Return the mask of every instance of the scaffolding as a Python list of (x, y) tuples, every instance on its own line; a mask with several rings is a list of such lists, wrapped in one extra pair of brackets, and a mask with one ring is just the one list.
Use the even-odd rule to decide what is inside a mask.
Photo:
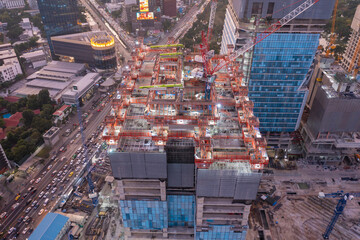
[[(106, 127), (104, 133), (104, 140), (118, 151), (164, 151), (171, 148), (174, 144), (188, 146), (190, 142), (194, 151), (187, 150), (186, 157), (190, 153), (194, 154), (193, 160), (198, 168), (210, 168), (212, 164), (218, 165), (230, 163), (235, 165), (248, 162), (253, 170), (262, 169), (268, 162), (265, 138), (261, 136), (258, 128), (259, 122), (252, 112), (253, 104), (248, 97), (248, 90), (246, 84), (242, 82), (239, 66), (236, 62), (230, 62), (225, 70), (217, 73), (213, 84), (208, 84), (200, 75), (204, 64), (194, 61), (197, 57), (195, 52), (183, 53), (182, 45), (178, 44), (163, 45), (151, 48), (144, 46), (140, 40), (132, 54), (132, 60), (129, 66), (129, 73), (125, 75), (117, 91), (117, 98), (113, 100), (111, 113), (106, 119)], [(213, 65), (225, 59), (224, 56), (214, 56)], [(205, 87), (210, 87), (210, 91), (205, 91)], [(210, 96), (204, 96), (209, 92)]]

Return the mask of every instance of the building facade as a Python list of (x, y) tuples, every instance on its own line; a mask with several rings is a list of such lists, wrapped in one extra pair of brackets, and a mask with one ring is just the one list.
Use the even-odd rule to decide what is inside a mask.
[(177, 1), (175, 0), (162, 0), (162, 9), (163, 15), (171, 17), (176, 17), (177, 15)]
[(0, 7), (2, 8), (11, 9), (24, 8), (25, 6), (25, 1), (23, 0), (1, 0), (0, 3)]
[(356, 157), (357, 151), (360, 147), (360, 92), (359, 85), (354, 79), (347, 76), (345, 71), (335, 65), (328, 65), (319, 69), (315, 75), (315, 85), (310, 103), (311, 108), (307, 120), (302, 121), (300, 132), (303, 140), (302, 142), (304, 159), (311, 164), (315, 164), (338, 165), (342, 163), (350, 165), (356, 161)]
[(0, 50), (0, 83), (13, 80), (15, 79), (17, 75), (23, 74), (20, 64), (14, 50), (11, 48), (7, 48), (8, 44), (4, 44), (4, 46), (3, 50)]
[(54, 36), (73, 33), (81, 32), (81, 27), (78, 23), (79, 15), (79, 11), (76, 0), (38, 0), (38, 7), (40, 11), (41, 17), (44, 24), (44, 28), (47, 38), (51, 52), (54, 58), (54, 53), (51, 41), (51, 37)]
[[(260, 119), (260, 130), (267, 133), (268, 140), (275, 132), (274, 142), (268, 141), (268, 145), (282, 145), (275, 140), (281, 134), (287, 135), (298, 128), (308, 92), (302, 86), (311, 73), (311, 67), (318, 45), (320, 34), (331, 15), (335, 1), (331, 1), (320, 1), (288, 24), (255, 46), (252, 51), (248, 52), (239, 60), (242, 64), (242, 71), (249, 87), (249, 97), (254, 103), (254, 114)], [(270, 1), (234, 0), (229, 3), (226, 12), (222, 39), (221, 54), (228, 54), (230, 45), (236, 50), (267, 28), (269, 23), (276, 21), (284, 16), (300, 4), (299, 1)]]
[(65, 61), (81, 63), (87, 63), (89, 66), (94, 67), (101, 71), (102, 70), (113, 70), (117, 68), (117, 63), (114, 37), (102, 31), (91, 31), (93, 32), (88, 32), (73, 34), (52, 37), (51, 39), (53, 46), (55, 55), (59, 56), (61, 60)]
[(342, 67), (348, 71), (348, 72), (352, 73), (356, 67), (357, 67), (359, 62), (360, 40), (360, 5), (359, 5), (356, 10), (351, 26), (352, 33), (351, 34), (350, 38), (348, 41), (345, 52), (342, 57), (343, 57), (342, 61), (341, 62)]

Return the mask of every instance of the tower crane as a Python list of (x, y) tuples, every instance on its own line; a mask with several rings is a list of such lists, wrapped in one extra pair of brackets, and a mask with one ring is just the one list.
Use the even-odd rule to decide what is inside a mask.
[(333, 217), (332, 218), (325, 231), (323, 235), (322, 235), (324, 239), (329, 239), (329, 237), (339, 217), (343, 212), (345, 207), (348, 200), (352, 200), (355, 197), (360, 197), (360, 193), (345, 193), (342, 191), (337, 191), (339, 192), (326, 194), (320, 191), (318, 197), (321, 198), (339, 198), (339, 200), (335, 208)]
[(92, 200), (93, 205), (96, 206), (98, 202), (98, 200), (96, 192), (94, 191), (95, 187), (91, 178), (91, 173), (92, 169), (91, 165), (89, 161), (88, 155), (88, 151), (87, 147), (85, 143), (85, 138), (83, 125), (81, 107), (79, 101), (77, 97), (77, 110), (79, 122), (80, 131), (81, 135), (82, 144), (85, 150), (84, 153), (85, 154), (86, 170), (85, 177), (88, 183), (89, 187), (89, 196)]
[(210, 100), (211, 84), (215, 81), (216, 77), (214, 73), (220, 70), (231, 62), (245, 53), (251, 49), (257, 44), (275, 32), (315, 4), (321, 0), (307, 0), (305, 1), (289, 13), (279, 20), (273, 24), (263, 32), (257, 35), (253, 40), (248, 42), (239, 49), (233, 52), (227, 59), (223, 59), (216, 65), (212, 69), (211, 59), (214, 54), (214, 51), (209, 51), (209, 45), (211, 38), (211, 34), (214, 23), (217, 4), (217, 0), (213, 0), (211, 6), (211, 10), (207, 35), (207, 38), (202, 31), (202, 43), (201, 48), (202, 56), (202, 60), (204, 64), (204, 76), (206, 80), (205, 95), (205, 99)]
[(330, 42), (326, 51), (326, 57), (329, 57), (331, 49), (335, 48), (335, 46), (334, 44), (336, 39), (335, 26), (337, 10), (338, 2), (340, 0), (336, 0), (333, 13), (332, 20), (331, 34), (330, 38)]

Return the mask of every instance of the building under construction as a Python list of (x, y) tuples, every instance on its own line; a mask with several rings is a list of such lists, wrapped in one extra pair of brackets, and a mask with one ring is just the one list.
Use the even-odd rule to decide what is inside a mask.
[(192, 52), (185, 50), (181, 44), (173, 44), (147, 47), (139, 41), (132, 53), (132, 60), (117, 92), (110, 114), (106, 119), (107, 126), (104, 132), (104, 138), (111, 147), (109, 155), (113, 173), (118, 185), (120, 209), (127, 239), (245, 239), (251, 203), (256, 197), (261, 175), (260, 171), (268, 162), (265, 139), (260, 135), (258, 118), (253, 115), (253, 103), (249, 100), (247, 83), (243, 79), (243, 66), (236, 60), (257, 44), (315, 4), (320, 0), (307, 0), (235, 52), (230, 46), (226, 55), (218, 56), (208, 49), (215, 16), (217, 1), (212, 1), (207, 36), (202, 32), (202, 43)]
[[(118, 180), (122, 218), (128, 239), (154, 238), (175, 239), (198, 239), (244, 239), (246, 235), (247, 222), (251, 201), (255, 199), (261, 175), (257, 170), (262, 168), (268, 161), (265, 148), (266, 144), (258, 129), (259, 122), (252, 112), (252, 103), (247, 96), (247, 88), (242, 84), (237, 65), (233, 62), (223, 72), (218, 72), (217, 77), (211, 87), (209, 99), (206, 99), (205, 82), (201, 80), (202, 63), (195, 61), (196, 53), (182, 54), (182, 45), (171, 45), (147, 47), (139, 44), (133, 54), (133, 60), (127, 75), (120, 85), (110, 115), (106, 118), (107, 124), (104, 137), (111, 146), (110, 160), (114, 177)], [(146, 55), (153, 56), (152, 52), (160, 53), (148, 60)]]

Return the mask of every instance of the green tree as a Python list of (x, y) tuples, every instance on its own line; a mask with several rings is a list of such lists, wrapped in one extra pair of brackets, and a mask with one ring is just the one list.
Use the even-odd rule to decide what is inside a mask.
[(38, 95), (38, 101), (41, 107), (42, 106), (45, 104), (47, 104), (51, 103), (51, 99), (49, 93), (50, 92), (46, 89), (44, 89), (40, 91)]
[(28, 97), (27, 106), (29, 109), (33, 109), (34, 110), (39, 108), (39, 104), (37, 95), (29, 95)]
[(8, 106), (7, 110), (13, 114), (17, 112), (18, 110), (18, 104), (16, 103), (10, 103)]
[(22, 114), (23, 118), (23, 121), (26, 127), (27, 125), (27, 127), (31, 126), (33, 119), (35, 115), (33, 111), (28, 109), (26, 110), (24, 110)]
[(52, 115), (54, 111), (54, 109), (52, 105), (50, 104), (44, 104), (42, 108), (41, 115), (42, 117), (47, 119), (50, 120), (52, 119)]
[(35, 116), (32, 122), (31, 127), (37, 129), (40, 133), (44, 133), (47, 130), (52, 126), (52, 122), (51, 121), (44, 118), (42, 118), (39, 116)]
[(26, 97), (24, 98), (20, 98), (18, 102), (18, 108), (20, 109), (26, 107), (27, 103), (27, 98)]
[(0, 118), (0, 128), (4, 128), (5, 126), (5, 122), (3, 118)]
[(14, 160), (14, 161), (19, 162), (22, 158), (28, 154), (28, 150), (27, 145), (17, 145), (11, 149), (11, 152), (13, 156)]
[(33, 129), (32, 133), (30, 137), (30, 142), (36, 145), (37, 144), (41, 141), (43, 140), (43, 138), (41, 134), (37, 129)]
[(13, 41), (17, 40), (17, 38), (18, 40), (20, 36), (23, 32), (25, 30), (18, 25), (15, 25), (9, 29), (7, 33), (7, 37), (8, 37)]

